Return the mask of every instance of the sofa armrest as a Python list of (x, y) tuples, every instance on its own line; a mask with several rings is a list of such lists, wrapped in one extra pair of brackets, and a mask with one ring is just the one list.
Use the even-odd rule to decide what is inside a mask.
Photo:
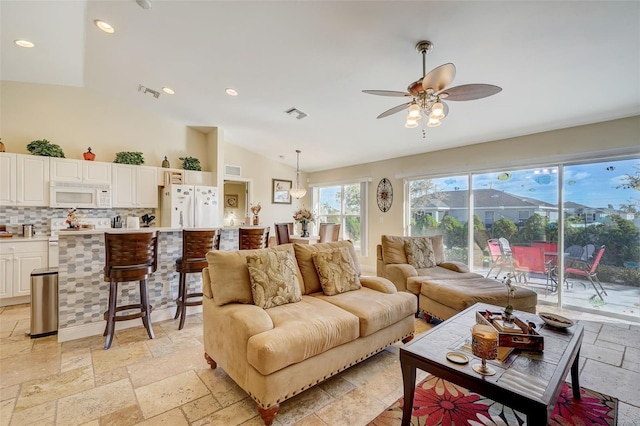
[(359, 278), (361, 283), (364, 287), (384, 293), (396, 293), (397, 289), (393, 283), (387, 279), (382, 277), (362, 276)]
[(204, 296), (213, 299), (213, 294), (211, 288), (211, 283), (208, 266), (207, 268), (206, 266), (202, 271), (202, 287)]
[(407, 278), (418, 275), (416, 269), (412, 266), (408, 264), (387, 264), (384, 268), (385, 272), (383, 277), (390, 280), (396, 287), (398, 291), (407, 291), (406, 284)]
[[(207, 324), (215, 329), (216, 333), (233, 335), (235, 341), (246, 343), (247, 340), (252, 336), (274, 328), (274, 325), (270, 316), (261, 308), (255, 305), (250, 304), (232, 303), (222, 306), (218, 306), (214, 303), (207, 303), (206, 308), (208, 312), (208, 318), (212, 319), (212, 324)], [(204, 295), (203, 297), (209, 300), (214, 301), (211, 297)]]
[(448, 269), (455, 272), (465, 273), (470, 272), (470, 271), (468, 267), (469, 266), (464, 263), (457, 261), (447, 261), (439, 264), (438, 266)]

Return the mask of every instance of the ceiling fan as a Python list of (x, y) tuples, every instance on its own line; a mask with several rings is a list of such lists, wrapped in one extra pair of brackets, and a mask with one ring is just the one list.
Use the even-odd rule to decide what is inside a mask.
[(427, 123), (428, 127), (436, 127), (440, 125), (442, 119), (448, 115), (448, 105), (442, 100), (455, 101), (462, 101), (479, 99), (499, 93), (502, 89), (498, 86), (487, 84), (469, 84), (446, 88), (455, 79), (456, 68), (451, 62), (440, 66), (426, 73), (426, 54), (433, 49), (433, 44), (429, 41), (419, 41), (416, 45), (416, 50), (422, 53), (423, 63), (423, 77), (409, 85), (406, 92), (381, 90), (363, 90), (364, 93), (382, 96), (399, 97), (412, 97), (411, 101), (394, 107), (378, 115), (378, 119), (394, 114), (408, 108), (408, 113), (405, 127), (413, 128), (418, 126), (418, 120), (422, 119), (422, 114), (428, 115), (429, 119)]

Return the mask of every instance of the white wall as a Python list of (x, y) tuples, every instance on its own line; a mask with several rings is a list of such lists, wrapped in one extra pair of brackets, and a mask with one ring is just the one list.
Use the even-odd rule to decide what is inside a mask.
[[(628, 118), (536, 134), (428, 153), (319, 172), (309, 174), (309, 182), (314, 183), (334, 182), (365, 177), (372, 177), (369, 193), (369, 227), (368, 231), (369, 245), (369, 256), (360, 259), (364, 267), (375, 268), (376, 258), (376, 245), (380, 243), (381, 235), (404, 235), (404, 177), (433, 175), (483, 170), (500, 170), (516, 168), (520, 165), (532, 165), (563, 161), (572, 161), (609, 155), (630, 154), (640, 155), (640, 116)], [(393, 185), (394, 195), (392, 208), (384, 214), (378, 209), (375, 195), (378, 182), (384, 177), (389, 178)]]
[(26, 145), (33, 140), (44, 139), (61, 146), (67, 158), (82, 159), (82, 154), (90, 146), (96, 155), (96, 161), (113, 162), (116, 151), (142, 151), (146, 165), (160, 166), (166, 154), (173, 168), (183, 168), (179, 157), (191, 156), (199, 159), (204, 170), (212, 170), (206, 134), (162, 117), (152, 115), (86, 89), (75, 87), (0, 81), (0, 136), (8, 152), (28, 154)]

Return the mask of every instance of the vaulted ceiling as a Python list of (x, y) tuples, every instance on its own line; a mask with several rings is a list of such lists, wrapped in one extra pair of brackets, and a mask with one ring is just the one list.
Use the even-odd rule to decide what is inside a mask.
[[(640, 2), (634, 1), (370, 1), (183, 1), (149, 0), (151, 9), (143, 9), (133, 0), (111, 1), (0, 1), (1, 27), (1, 79), (6, 80), (76, 86), (119, 98), (124, 103), (193, 127), (223, 127), (226, 141), (295, 167), (295, 149), (302, 149), (300, 164), (304, 171), (315, 171), (636, 115), (640, 113)], [(414, 45), (421, 40), (430, 40), (435, 48), (427, 55), (427, 71), (450, 61), (458, 68), (453, 85), (487, 83), (503, 87), (501, 93), (478, 101), (448, 102), (449, 114), (438, 128), (404, 128), (405, 111), (377, 120), (376, 115), (407, 100), (403, 98), (381, 97), (361, 93), (365, 89), (405, 91), (408, 85), (422, 77), (422, 60)], [(102, 33), (92, 22), (103, 19), (115, 28), (115, 34)], [(37, 47), (27, 50), (14, 45), (15, 39), (30, 39)], [(161, 92), (159, 99), (138, 91), (139, 85)], [(308, 115), (301, 119), (284, 111), (294, 107)], [(224, 90), (231, 86), (239, 95), (231, 98)], [(175, 95), (161, 93), (164, 85), (174, 89)]]

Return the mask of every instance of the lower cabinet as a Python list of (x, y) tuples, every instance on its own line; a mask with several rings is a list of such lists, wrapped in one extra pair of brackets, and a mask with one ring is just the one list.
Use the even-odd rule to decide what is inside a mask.
[[(31, 273), (35, 269), (47, 267), (48, 263), (48, 245), (47, 241), (4, 241), (0, 243), (0, 299), (16, 298), (22, 296), (30, 296)], [(12, 304), (6, 300), (1, 300), (0, 305)], [(20, 300), (15, 303), (22, 303), (25, 301)]]

